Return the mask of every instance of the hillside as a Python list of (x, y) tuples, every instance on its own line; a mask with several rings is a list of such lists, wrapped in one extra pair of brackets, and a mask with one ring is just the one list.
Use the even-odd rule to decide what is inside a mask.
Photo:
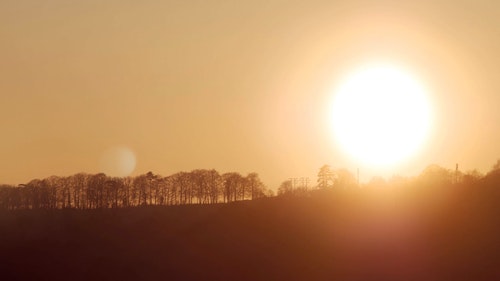
[(0, 213), (0, 263), (2, 280), (299, 280), (500, 280), (500, 218), (499, 192), (492, 188), (478, 190), (462, 189), (444, 189), (440, 192), (406, 192), (391, 190), (357, 190), (314, 193), (308, 198), (271, 198), (225, 204), (85, 210), (23, 210)]

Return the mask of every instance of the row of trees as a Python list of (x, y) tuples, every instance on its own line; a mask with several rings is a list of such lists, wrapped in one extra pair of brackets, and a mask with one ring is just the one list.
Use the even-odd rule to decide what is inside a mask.
[(319, 170), (317, 177), (317, 185), (310, 188), (302, 184), (296, 185), (290, 180), (283, 181), (278, 189), (278, 196), (307, 196), (311, 190), (320, 190), (340, 188), (353, 188), (358, 187), (362, 188), (399, 187), (407, 186), (418, 187), (438, 187), (455, 186), (496, 185), (500, 186), (500, 159), (492, 167), (488, 173), (483, 174), (476, 170), (472, 170), (465, 172), (458, 170), (458, 164), (455, 170), (445, 168), (438, 165), (429, 165), (417, 177), (406, 178), (398, 176), (394, 176), (388, 180), (381, 177), (373, 177), (369, 182), (360, 184), (354, 174), (346, 169), (333, 169), (328, 165), (323, 165)]
[[(53, 176), (41, 180), (37, 179), (18, 186), (0, 185), (0, 209), (49, 209), (68, 208), (87, 209), (124, 207), (152, 205), (212, 204), (255, 199), (273, 195), (272, 190), (268, 190), (261, 181), (257, 173), (251, 173), (246, 176), (233, 172), (220, 174), (215, 170), (198, 169), (190, 172), (181, 172), (165, 177), (150, 172), (136, 177), (119, 178), (106, 176), (102, 173), (92, 175), (81, 173), (66, 177)], [(387, 181), (379, 177), (375, 177), (370, 181), (361, 185), (353, 174), (346, 169), (333, 169), (327, 165), (322, 166), (318, 173), (317, 185), (310, 188), (307, 181), (296, 182), (291, 180), (284, 181), (278, 188), (278, 196), (307, 196), (312, 189), (323, 189), (365, 187), (401, 186), (436, 186), (465, 185), (469, 186), (479, 183), (485, 183), (500, 184), (500, 159), (485, 176), (474, 169), (465, 173), (457, 169), (451, 170), (435, 165), (430, 165), (418, 176), (414, 178), (394, 177)]]
[(213, 204), (217, 203), (256, 199), (271, 195), (260, 179), (257, 173), (251, 173), (246, 176), (233, 172), (220, 174), (215, 170), (200, 169), (189, 172), (181, 172), (165, 177), (150, 172), (136, 177), (117, 178), (107, 176), (103, 173), (93, 174), (80, 173), (67, 177), (52, 176), (43, 180), (36, 179), (18, 186), (0, 185), (0, 209), (52, 209), (67, 208), (88, 209), (126, 207), (148, 205)]

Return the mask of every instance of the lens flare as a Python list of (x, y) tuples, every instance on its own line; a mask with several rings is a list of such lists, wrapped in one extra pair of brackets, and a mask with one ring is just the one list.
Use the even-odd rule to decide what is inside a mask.
[(101, 158), (100, 165), (101, 171), (110, 176), (125, 177), (129, 175), (134, 171), (136, 164), (136, 158), (134, 152), (130, 148), (121, 146), (116, 146), (108, 149), (104, 152)]

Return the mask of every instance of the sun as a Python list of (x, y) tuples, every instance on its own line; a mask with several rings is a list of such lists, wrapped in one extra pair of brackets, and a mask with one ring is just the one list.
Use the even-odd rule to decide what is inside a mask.
[(404, 70), (394, 66), (385, 64), (371, 64), (360, 68), (349, 75), (340, 85), (335, 92), (332, 113), (332, 124), (335, 137), (343, 150), (359, 161), (372, 166), (386, 166), (395, 164), (411, 156), (419, 150), (428, 136), (430, 128), (431, 114), (427, 91), (420, 82)]

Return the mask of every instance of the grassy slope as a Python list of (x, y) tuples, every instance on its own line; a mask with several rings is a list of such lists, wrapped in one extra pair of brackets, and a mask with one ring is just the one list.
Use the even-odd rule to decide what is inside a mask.
[(311, 198), (282, 199), (278, 198), (224, 205), (161, 207), (83, 211), (71, 210), (0, 213), (0, 280), (7, 280), (212, 280), (500, 280), (500, 192), (484, 190), (480, 192), (449, 190), (434, 194), (386, 191), (353, 191), (328, 194), (317, 194)]

